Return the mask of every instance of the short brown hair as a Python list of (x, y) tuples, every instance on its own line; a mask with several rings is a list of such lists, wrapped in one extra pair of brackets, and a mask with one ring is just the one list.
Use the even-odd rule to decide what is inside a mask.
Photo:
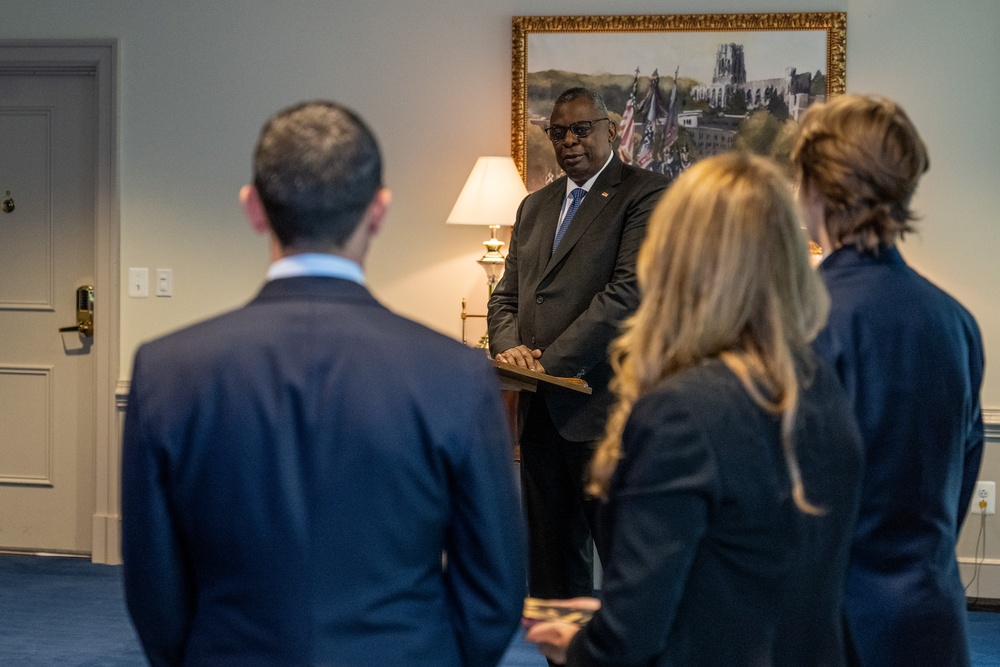
[(929, 167), (927, 149), (914, 126), (900, 105), (885, 98), (872, 95), (844, 95), (829, 102), (813, 105), (803, 117), (791, 157), (799, 173), (802, 186), (814, 189), (822, 197), (827, 231), (834, 245), (853, 244), (861, 251), (877, 253), (880, 247), (889, 246), (906, 233), (914, 231), (911, 222), (916, 219), (910, 209), (910, 202), (920, 177)]

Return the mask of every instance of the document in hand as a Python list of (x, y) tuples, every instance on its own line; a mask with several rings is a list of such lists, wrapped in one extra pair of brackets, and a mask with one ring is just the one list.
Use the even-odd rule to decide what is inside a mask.
[(537, 623), (549, 621), (556, 621), (581, 626), (590, 621), (594, 611), (569, 607), (556, 600), (549, 600), (529, 597), (525, 598), (522, 616), (522, 625), (527, 628)]

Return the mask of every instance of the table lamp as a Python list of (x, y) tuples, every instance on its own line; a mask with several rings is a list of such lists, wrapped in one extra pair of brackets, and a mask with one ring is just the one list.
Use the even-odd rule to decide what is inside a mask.
[[(528, 193), (512, 158), (495, 156), (481, 156), (477, 161), (446, 221), (450, 224), (488, 225), (491, 233), (490, 239), (483, 242), (488, 251), (476, 262), (487, 272), (488, 294), (492, 295), (494, 288), (503, 272), (505, 260), (499, 249), (505, 244), (496, 237), (500, 226), (513, 226), (518, 205)], [(474, 315), (467, 313), (464, 298), (462, 304), (462, 341), (466, 342), (465, 323), (466, 317), (485, 317), (485, 315)], [(489, 343), (484, 334), (479, 346), (484, 347)]]
[(488, 225), (491, 232), (491, 238), (483, 243), (488, 251), (477, 261), (486, 271), (490, 295), (502, 274), (505, 260), (499, 249), (505, 244), (496, 237), (500, 226), (513, 226), (518, 205), (528, 193), (511, 157), (483, 156), (478, 159), (446, 221), (450, 224)]

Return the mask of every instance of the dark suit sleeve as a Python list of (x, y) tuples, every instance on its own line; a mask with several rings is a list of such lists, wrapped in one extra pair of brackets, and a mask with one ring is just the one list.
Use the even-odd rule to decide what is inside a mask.
[(969, 512), (969, 507), (976, 484), (983, 454), (985, 434), (982, 416), (980, 392), (984, 367), (984, 354), (979, 329), (969, 314), (967, 341), (969, 352), (969, 378), (972, 398), (967, 419), (969, 431), (965, 439), (963, 473), (956, 537), (960, 534), (965, 520)]
[(159, 448), (155, 438), (150, 437), (143, 419), (144, 411), (143, 388), (146, 382), (141, 348), (136, 356), (123, 436), (122, 501), (122, 548), (125, 592), (128, 609), (149, 661), (153, 666), (182, 664), (187, 635), (193, 613), (192, 582), (185, 567), (175, 524), (171, 516), (166, 490), (168, 474), (165, 468), (165, 455)]
[(617, 252), (615, 265), (611, 278), (603, 290), (594, 296), (589, 306), (545, 349), (540, 361), (548, 373), (559, 376), (580, 377), (607, 358), (610, 342), (620, 334), (620, 323), (638, 307), (639, 297), (636, 281), (636, 258), (645, 236), (647, 220), (662, 192), (665, 182), (650, 179), (636, 192), (626, 208), (622, 234)]
[(700, 541), (707, 532), (709, 507), (719, 492), (715, 460), (705, 436), (675, 391), (652, 400), (638, 401), (623, 435), (623, 457), (611, 490), (610, 524), (610, 557), (603, 575), (602, 608), (576, 636), (568, 649), (568, 665), (609, 666), (647, 665), (663, 651)]
[(518, 233), (521, 227), (520, 222), (525, 202), (522, 200), (516, 215), (504, 268), (504, 273), (490, 297), (488, 326), (490, 352), (495, 355), (521, 344), (518, 328)]
[(984, 442), (984, 429), (978, 395), (975, 400), (976, 405), (969, 435), (966, 441), (962, 483), (956, 538), (960, 535), (965, 519), (969, 512), (969, 508), (975, 488), (983, 454)]
[(525, 540), (515, 482), (513, 463), (513, 446), (493, 371), (484, 364), (477, 382), (467, 390), (473, 395), (472, 412), (477, 418), (461, 422), (473, 430), (463, 434), (465, 456), (453, 472), (451, 481), (453, 501), (452, 520), (446, 540), (446, 583), (465, 666), (488, 667), (498, 663), (519, 623), (525, 590)]

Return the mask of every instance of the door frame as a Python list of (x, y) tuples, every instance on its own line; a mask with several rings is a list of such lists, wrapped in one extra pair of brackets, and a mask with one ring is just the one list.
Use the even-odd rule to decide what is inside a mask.
[(120, 449), (119, 418), (116, 411), (115, 392), (119, 372), (120, 272), (120, 201), (118, 170), (118, 118), (119, 52), (117, 39), (50, 40), (46, 39), (16, 40), (0, 39), (0, 73), (67, 73), (93, 76), (96, 82), (97, 102), (97, 137), (95, 163), (95, 290), (97, 297), (94, 320), (96, 334), (91, 352), (95, 357), (95, 420), (95, 506), (92, 513), (92, 560), (96, 563), (120, 563)]

